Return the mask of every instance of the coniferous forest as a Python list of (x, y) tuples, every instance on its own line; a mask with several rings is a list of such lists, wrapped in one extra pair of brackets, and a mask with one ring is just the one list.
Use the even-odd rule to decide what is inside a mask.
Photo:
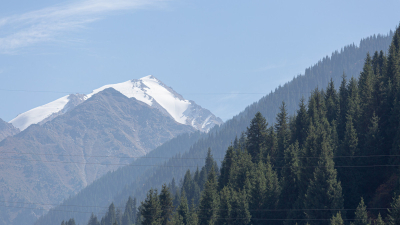
[(162, 184), (170, 182), (175, 177), (176, 185), (180, 186), (187, 169), (195, 171), (197, 166), (202, 166), (209, 147), (219, 166), (220, 166), (228, 147), (237, 135), (239, 138), (257, 112), (261, 112), (272, 127), (282, 101), (285, 102), (288, 115), (294, 115), (303, 96), (307, 99), (315, 87), (325, 87), (332, 80), (337, 90), (339, 86), (344, 72), (349, 78), (353, 76), (358, 78), (363, 66), (366, 53), (377, 51), (381, 54), (386, 55), (394, 33), (390, 31), (387, 35), (374, 35), (361, 40), (358, 46), (352, 44), (334, 52), (306, 70), (304, 75), (300, 75), (254, 103), (250, 105), (239, 114), (218, 127), (212, 128), (209, 133), (196, 133), (182, 135), (169, 141), (152, 151), (145, 157), (133, 161), (131, 165), (122, 167), (115, 171), (109, 173), (90, 184), (76, 195), (67, 199), (59, 206), (55, 207), (36, 221), (34, 225), (58, 224), (64, 219), (74, 218), (77, 224), (86, 224), (92, 212), (99, 217), (103, 216), (107, 211), (109, 205), (113, 202), (116, 210), (124, 211), (125, 204), (129, 196), (134, 196), (138, 203), (146, 199), (146, 192), (151, 188), (161, 188)]
[[(180, 185), (174, 179), (168, 184), (163, 185), (161, 190), (153, 189), (148, 190), (146, 199), (139, 204), (132, 196), (127, 200), (124, 212), (115, 209), (114, 203), (110, 205), (104, 217), (98, 219), (94, 214), (87, 225), (176, 224), (317, 224), (392, 225), (400, 224), (400, 62), (400, 27), (395, 32), (387, 55), (382, 52), (376, 52), (366, 56), (363, 69), (358, 79), (343, 74), (338, 91), (333, 81), (324, 89), (315, 89), (309, 98), (300, 100), (297, 112), (294, 116), (288, 116), (286, 103), (282, 102), (274, 124), (270, 126), (261, 113), (257, 113), (251, 121), (245, 133), (233, 140), (226, 152), (220, 168), (209, 150), (205, 159), (205, 165), (200, 169), (187, 171)], [(72, 219), (61, 224), (75, 224)]]

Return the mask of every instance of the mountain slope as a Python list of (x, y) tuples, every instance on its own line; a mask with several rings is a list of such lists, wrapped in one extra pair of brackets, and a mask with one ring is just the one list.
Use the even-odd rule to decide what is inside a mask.
[[(20, 224), (20, 209), (8, 207), (15, 202), (39, 203), (43, 204), (59, 202), (83, 188), (104, 174), (132, 161), (134, 157), (142, 156), (163, 143), (180, 134), (197, 130), (191, 126), (178, 123), (170, 117), (144, 103), (132, 98), (128, 98), (112, 88), (108, 88), (94, 95), (89, 99), (67, 112), (42, 125), (33, 125), (16, 135), (8, 138), (0, 142), (0, 151), (3, 157), (0, 163), (0, 181), (0, 200), (10, 202), (7, 209), (2, 211), (0, 224)], [(38, 216), (34, 209), (22, 214), (29, 215), (33, 219)], [(50, 209), (50, 205), (42, 205), (38, 208)]]
[(222, 120), (211, 113), (210, 111), (199, 106), (193, 101), (185, 100), (182, 96), (153, 76), (150, 75), (145, 77), (115, 84), (105, 85), (93, 91), (88, 95), (80, 94), (72, 94), (65, 96), (47, 104), (32, 109), (19, 115), (9, 122), (22, 131), (33, 124), (42, 124), (53, 119), (58, 116), (67, 112), (83, 102), (89, 99), (94, 95), (108, 88), (112, 88), (129, 98), (133, 98), (148, 105), (157, 109), (164, 114), (172, 117), (177, 123), (190, 125), (198, 130), (208, 132), (213, 126), (222, 124)]
[(1, 119), (0, 120), (0, 141), (1, 141), (7, 137), (12, 136), (20, 132), (18, 128), (15, 127), (11, 124), (6, 122)]
[[(284, 85), (279, 87), (272, 93), (247, 107), (243, 112), (226, 122), (222, 126), (211, 129), (209, 133), (189, 147), (178, 144), (183, 140), (173, 139), (168, 143), (175, 143), (180, 153), (187, 152), (177, 155), (169, 160), (158, 160), (151, 169), (137, 171), (135, 166), (127, 167), (111, 173), (95, 182), (89, 190), (83, 189), (79, 195), (72, 197), (65, 201), (63, 205), (54, 208), (46, 215), (40, 218), (35, 224), (56, 224), (63, 220), (73, 217), (81, 224), (87, 223), (91, 211), (100, 215), (105, 212), (109, 204), (113, 201), (121, 208), (129, 195), (136, 197), (140, 200), (144, 199), (145, 195), (150, 188), (158, 188), (164, 183), (169, 183), (174, 176), (177, 182), (182, 178), (187, 169), (195, 170), (197, 165), (201, 168), (209, 146), (215, 158), (219, 163), (224, 156), (226, 150), (233, 139), (244, 131), (258, 110), (262, 113), (270, 124), (274, 123), (276, 114), (282, 101), (286, 101), (289, 115), (294, 113), (302, 96), (307, 97), (315, 87), (326, 87), (331, 77), (335, 82), (336, 88), (344, 71), (349, 76), (358, 76), (364, 63), (364, 59), (367, 53), (381, 50), (386, 51), (391, 41), (393, 32), (386, 36), (372, 36), (361, 41), (359, 46), (351, 45), (345, 47), (339, 52), (334, 52), (331, 57), (327, 57), (305, 71), (304, 75), (299, 76)], [(114, 198), (109, 200), (107, 204), (98, 203), (99, 196), (109, 196), (114, 194)], [(124, 180), (124, 185), (113, 186), (112, 191), (108, 187), (118, 179)], [(98, 206), (96, 207), (83, 207), (81, 206)], [(130, 185), (125, 184), (131, 181)]]

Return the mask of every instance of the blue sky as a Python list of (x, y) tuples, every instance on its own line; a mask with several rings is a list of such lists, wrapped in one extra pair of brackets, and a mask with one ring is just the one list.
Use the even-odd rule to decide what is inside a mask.
[(389, 0), (385, 1), (274, 1), (260, 0), (248, 1), (138, 0), (71, 0), (67, 1), (43, 0), (32, 1), (24, 0), (3, 1), (0, 5), (0, 118), (8, 122), (18, 114), (61, 97), (69, 93), (86, 93), (105, 84), (116, 83), (139, 78), (151, 74), (158, 78), (188, 99), (193, 100), (223, 119), (227, 120), (278, 86), (290, 80), (323, 57), (348, 44), (359, 43), (360, 39), (377, 33), (386, 34), (400, 23), (400, 1)]

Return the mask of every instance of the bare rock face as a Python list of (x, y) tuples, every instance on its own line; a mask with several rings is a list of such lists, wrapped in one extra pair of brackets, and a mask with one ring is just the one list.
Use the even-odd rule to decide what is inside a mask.
[(14, 127), (11, 123), (8, 123), (0, 119), (0, 141), (1, 141), (7, 137), (12, 136), (20, 132), (20, 130), (19, 129)]
[[(81, 102), (77, 98), (77, 105), (72, 109), (40, 125), (34, 124), (18, 134), (7, 138), (0, 143), (0, 152), (4, 152), (0, 161), (0, 201), (6, 202), (7, 207), (0, 211), (0, 224), (18, 224), (22, 221), (33, 221), (53, 206), (48, 203), (57, 204), (67, 197), (76, 193), (102, 175), (132, 161), (132, 157), (142, 156), (168, 140), (182, 133), (196, 131), (193, 126), (179, 123), (169, 116), (159, 110), (133, 98), (129, 98), (112, 88), (108, 88), (94, 95), (85, 101)], [(0, 135), (17, 133), (17, 129), (10, 128), (10, 124), (0, 122)], [(17, 202), (26, 202), (35, 203), (35, 205), (20, 204)]]

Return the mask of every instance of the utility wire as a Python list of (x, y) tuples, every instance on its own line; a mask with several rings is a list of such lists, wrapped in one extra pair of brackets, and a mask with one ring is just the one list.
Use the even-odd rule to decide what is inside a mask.
[[(276, 219), (272, 218), (272, 219), (261, 218), (257, 218), (251, 217), (252, 220), (269, 221), (327, 221), (331, 220), (331, 218), (327, 219), (287, 219), (289, 218), (281, 219)], [(51, 211), (72, 212), (90, 214), (94, 214), (93, 212), (85, 211), (80, 211), (64, 210), (60, 210), (52, 209), (49, 211)], [(17, 208), (34, 209), (38, 209), (36, 208), (19, 206), (8, 206), (0, 205), (0, 207), (13, 208)], [(239, 217), (216, 217), (216, 219), (247, 219), (249, 218)], [(342, 220), (352, 221), (363, 220), (361, 219), (344, 219)], [(109, 212), (104, 212), (102, 213), (97, 213), (97, 215), (106, 214)], [(342, 211), (342, 209), (334, 209), (331, 211)], [(385, 210), (388, 209), (393, 209), (391, 208), (380, 208)], [(214, 210), (212, 209), (205, 209), (208, 210)], [(204, 218), (202, 217), (197, 217), (200, 218)], [(197, 211), (199, 210), (198, 208)]]
[[(147, 166), (168, 167), (175, 167), (180, 168), (199, 167), (197, 166), (172, 166), (156, 164), (140, 165), (127, 164), (113, 163), (106, 164), (102, 163), (98, 163), (80, 162), (59, 161), (53, 161), (33, 160), (24, 159), (6, 158), (0, 158), (1, 159), (13, 160), (28, 161), (32, 161), (48, 163), (70, 163), (75, 164), (96, 165), (102, 165), (106, 166), (110, 165), (125, 166)], [(395, 167), (400, 166), (400, 165), (384, 164), (382, 165), (367, 165), (361, 166), (363, 165), (357, 166), (333, 166), (336, 168), (361, 168), (388, 167)], [(297, 167), (300, 168), (324, 168), (329, 166), (303, 166), (301, 167)], [(285, 167), (272, 167), (275, 168), (287, 168)]]
[[(63, 154), (45, 153), (29, 153), (9, 152), (0, 152), (0, 154), (5, 154), (26, 155), (32, 155), (53, 156), (79, 157), (98, 158), (118, 158), (122, 159), (126, 158), (130, 158), (157, 159), (207, 159), (204, 157), (181, 157), (177, 158), (173, 157), (163, 157), (141, 156), (118, 156), (86, 155), (78, 155), (80, 154), (74, 155)], [(400, 157), (400, 155), (355, 155), (351, 156), (333, 156), (328, 158), (367, 158), (388, 157)], [(300, 156), (296, 157), (300, 159), (303, 158), (307, 159), (310, 158), (325, 158), (322, 156), (314, 156), (310, 157), (304, 156), (305, 157)], [(274, 159), (279, 159), (286, 158), (284, 157), (270, 157), (268, 158)], [(227, 157), (221, 158), (214, 158), (213, 156), (213, 159), (234, 159), (232, 158), (225, 158)], [(287, 158), (292, 158), (294, 157), (285, 157)], [(263, 158), (267, 158), (268, 157), (261, 157)]]

